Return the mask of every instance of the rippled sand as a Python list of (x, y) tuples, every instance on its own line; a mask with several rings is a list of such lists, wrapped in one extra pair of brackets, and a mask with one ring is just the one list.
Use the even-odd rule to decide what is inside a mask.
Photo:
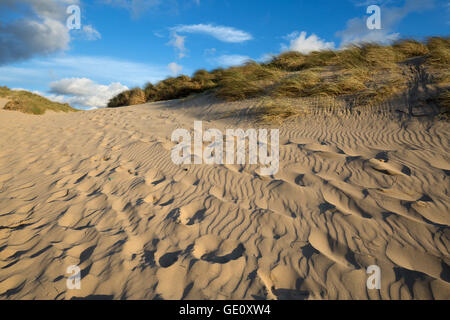
[[(416, 119), (400, 120), (380, 114), (314, 115), (281, 125), (280, 130), (280, 171), (272, 177), (260, 176), (256, 165), (173, 165), (170, 156), (172, 131), (177, 128), (192, 129), (194, 120), (204, 120), (205, 128), (247, 127), (253, 124), (226, 115), (226, 105), (200, 100), (187, 100), (65, 114), (49, 113), (40, 117), (0, 109), (0, 299), (69, 299), (73, 297), (91, 297), (140, 299), (450, 299), (449, 224), (450, 127), (446, 121)], [(66, 286), (66, 268), (77, 264), (82, 270), (81, 290), (69, 290)], [(377, 264), (382, 271), (381, 290), (368, 290), (366, 268)], [(236, 107), (252, 109), (250, 102)]]

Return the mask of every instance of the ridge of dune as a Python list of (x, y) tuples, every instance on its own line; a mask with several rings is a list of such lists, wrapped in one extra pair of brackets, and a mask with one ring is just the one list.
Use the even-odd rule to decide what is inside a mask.
[[(273, 176), (263, 177), (257, 174), (258, 165), (175, 165), (170, 157), (172, 131), (178, 128), (192, 129), (194, 120), (202, 120), (205, 128), (251, 127), (255, 124), (233, 117), (222, 117), (216, 113), (252, 109), (253, 101), (223, 104), (203, 98), (169, 101), (121, 108), (62, 114), (51, 113), (38, 117), (0, 110), (0, 299), (69, 299), (73, 297), (101, 297), (121, 299), (450, 299), (449, 208), (450, 130), (445, 120), (398, 119), (389, 114), (373, 111), (337, 114), (315, 113), (280, 126), (280, 170)], [(377, 264), (382, 270), (381, 291), (371, 291), (366, 288), (366, 268)], [(81, 290), (66, 289), (66, 268), (76, 264), (82, 271)]]

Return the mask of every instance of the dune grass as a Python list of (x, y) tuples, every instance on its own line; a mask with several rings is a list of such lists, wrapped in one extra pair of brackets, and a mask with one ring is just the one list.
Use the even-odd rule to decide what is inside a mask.
[(427, 46), (424, 44), (420, 42), (413, 39), (405, 39), (407, 40), (402, 40), (397, 42), (393, 44), (393, 48), (399, 55), (398, 57), (401, 59), (405, 59), (412, 58), (429, 54), (429, 50)]
[(444, 109), (443, 112), (449, 114), (450, 114), (450, 90), (443, 90), (437, 97), (436, 102)]
[(290, 119), (294, 119), (305, 115), (307, 112), (296, 107), (288, 101), (284, 99), (264, 99), (260, 107), (256, 109), (255, 115), (258, 122), (267, 123), (276, 123), (280, 124), (284, 121)]
[(267, 89), (270, 86), (280, 77), (280, 73), (254, 62), (250, 62), (245, 65), (238, 67), (233, 67), (222, 72), (220, 76), (220, 80), (218, 82), (218, 89), (216, 92), (216, 96), (228, 101), (233, 101), (242, 100), (262, 95)]
[(433, 67), (437, 68), (441, 68), (443, 67), (448, 69), (448, 67), (450, 64), (450, 37), (443, 38), (441, 37), (430, 37), (427, 41), (427, 46), (430, 53), (427, 59), (427, 64)]
[(217, 87), (218, 78), (216, 74), (220, 74), (219, 70), (210, 73), (205, 70), (198, 70), (192, 78), (184, 75), (168, 78), (154, 85), (150, 83), (146, 84), (143, 90), (139, 88), (135, 88), (125, 91), (110, 99), (108, 106), (110, 108), (134, 105), (149, 102), (161, 101), (184, 98), (190, 95), (203, 92), (211, 89)]
[[(418, 57), (423, 57), (422, 61), (426, 61), (426, 65), (435, 70), (439, 83), (449, 83), (450, 44), (449, 38), (433, 37), (423, 43), (412, 39), (401, 40), (389, 45), (381, 45), (370, 43), (350, 46), (341, 50), (325, 50), (304, 54), (297, 52), (284, 52), (266, 63), (249, 62), (244, 65), (211, 71), (199, 70), (191, 77), (186, 76), (172, 77), (155, 84), (147, 84), (142, 91), (146, 102), (184, 98), (194, 94), (209, 91), (220, 99), (227, 101), (236, 101), (259, 97), (264, 97), (273, 99), (323, 96), (332, 97), (339, 97), (360, 106), (375, 104), (385, 101), (404, 91), (409, 80), (403, 73), (401, 62)], [(143, 103), (142, 93), (124, 92), (110, 100), (109, 106), (113, 107)], [(291, 108), (285, 113), (272, 106), (266, 108), (269, 114), (274, 114), (277, 109), (283, 115), (292, 113)], [(137, 91), (137, 87), (129, 91)]]
[(123, 92), (114, 97), (109, 101), (108, 106), (109, 107), (118, 107), (125, 106), (142, 104), (146, 102), (146, 93), (145, 91), (137, 87)]
[(69, 112), (80, 111), (69, 106), (69, 104), (65, 104), (51, 101), (41, 96), (27, 91), (21, 90), (11, 90), (5, 86), (0, 88), (0, 97), (10, 100), (4, 107), (5, 110), (13, 110), (31, 114), (39, 115), (43, 114), (48, 110), (59, 112)]

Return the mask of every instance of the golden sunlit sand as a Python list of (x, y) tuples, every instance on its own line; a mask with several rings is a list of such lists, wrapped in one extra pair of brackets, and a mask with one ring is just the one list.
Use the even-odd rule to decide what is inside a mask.
[[(191, 130), (195, 120), (203, 120), (204, 128), (249, 128), (256, 124), (242, 116), (253, 109), (255, 101), (220, 103), (209, 96), (119, 108), (70, 113), (48, 113), (38, 116), (0, 109), (0, 299), (69, 299), (73, 297), (128, 299), (450, 299), (449, 216), (450, 128), (446, 120), (398, 117), (392, 112), (314, 112), (284, 123), (280, 126), (280, 169), (274, 176), (260, 176), (257, 171), (259, 165), (174, 165), (171, 159), (171, 134), (177, 127)], [(366, 268), (375, 264), (381, 268), (381, 290), (368, 290)], [(68, 290), (66, 269), (73, 264), (81, 268), (81, 290)]]

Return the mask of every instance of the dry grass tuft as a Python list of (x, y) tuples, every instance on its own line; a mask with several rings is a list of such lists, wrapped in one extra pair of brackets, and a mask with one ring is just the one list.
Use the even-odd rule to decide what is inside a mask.
[(303, 116), (307, 114), (307, 112), (298, 108), (294, 107), (291, 103), (278, 99), (274, 100), (270, 99), (263, 100), (262, 106), (258, 109), (257, 116), (257, 121), (264, 123), (277, 123), (279, 124), (289, 119), (294, 119)]
[(108, 106), (110, 108), (120, 107), (125, 106), (142, 104), (146, 102), (146, 94), (142, 89), (138, 88), (133, 88), (133, 89), (125, 91), (114, 97), (109, 101)]
[(11, 90), (5, 86), (6, 87), (0, 87), (0, 97), (6, 98), (10, 100), (4, 107), (5, 110), (11, 110), (20, 111), (26, 113), (34, 114), (38, 115), (43, 114), (48, 110), (59, 112), (68, 112), (79, 111), (69, 106), (71, 105), (64, 103), (66, 104), (51, 101), (39, 95), (26, 91), (22, 91)]
[(420, 56), (424, 56), (428, 54), (429, 54), (429, 50), (427, 46), (422, 43), (412, 39), (404, 39), (406, 40), (401, 40), (394, 43), (392, 47), (393, 47), (394, 51), (395, 51), (400, 54), (400, 58), (402, 59), (406, 59)]
[(445, 112), (449, 113), (450, 111), (450, 90), (445, 90), (439, 95), (437, 100), (438, 100), (439, 105), (445, 108)]
[(443, 38), (437, 37), (432, 37), (427, 40), (427, 46), (430, 52), (429, 56), (426, 62), (433, 67), (438, 68), (449, 68), (450, 62), (450, 37)]
[(216, 92), (216, 96), (228, 101), (233, 101), (242, 100), (258, 96), (264, 93), (266, 88), (273, 84), (279, 77), (279, 74), (275, 71), (254, 62), (252, 62), (240, 67), (233, 67), (226, 70), (221, 74), (221, 77), (218, 83), (218, 89)]
[(294, 97), (302, 97), (311, 95), (312, 90), (319, 84), (320, 80), (320, 75), (318, 72), (310, 71), (304, 71), (299, 74), (283, 79), (273, 92), (273, 96)]
[[(149, 84), (144, 88), (145, 101), (156, 101), (183, 98), (196, 93), (212, 90), (216, 96), (227, 101), (234, 101), (263, 96), (270, 96), (274, 98), (289, 98), (318, 96), (341, 97), (346, 101), (352, 101), (359, 105), (364, 105), (380, 103), (405, 90), (408, 80), (403, 72), (405, 68), (399, 63), (415, 57), (425, 57), (416, 61), (426, 60), (428, 66), (434, 69), (434, 76), (441, 85), (450, 82), (448, 67), (450, 59), (450, 43), (449, 38), (432, 37), (425, 44), (414, 40), (407, 39), (398, 41), (390, 46), (386, 46), (370, 43), (354, 45), (342, 50), (325, 50), (304, 54), (297, 52), (286, 52), (274, 57), (270, 62), (263, 64), (251, 62), (241, 66), (211, 71), (199, 70), (192, 77), (182, 76), (161, 81), (155, 85)], [(113, 98), (120, 101), (119, 105), (130, 105), (129, 96), (120, 96)]]

